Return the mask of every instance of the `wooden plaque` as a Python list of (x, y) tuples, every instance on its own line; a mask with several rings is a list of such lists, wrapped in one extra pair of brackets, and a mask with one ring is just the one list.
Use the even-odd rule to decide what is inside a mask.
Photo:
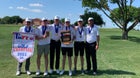
[(70, 44), (71, 42), (71, 32), (69, 31), (61, 31), (61, 40), (63, 44)]

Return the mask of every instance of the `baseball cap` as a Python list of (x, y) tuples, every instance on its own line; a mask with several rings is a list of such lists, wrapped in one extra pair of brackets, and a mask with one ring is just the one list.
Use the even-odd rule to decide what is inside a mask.
[(59, 19), (59, 16), (55, 16), (54, 19)]
[(70, 22), (70, 19), (66, 18), (65, 17), (65, 22)]
[(30, 18), (26, 18), (25, 21), (27, 22), (31, 22), (33, 20)]
[(82, 21), (84, 20), (80, 18), (76, 21)]
[(90, 18), (89, 16), (88, 21), (90, 20), (94, 20), (91, 16)]
[(44, 17), (40, 20), (44, 21), (47, 21), (47, 18)]

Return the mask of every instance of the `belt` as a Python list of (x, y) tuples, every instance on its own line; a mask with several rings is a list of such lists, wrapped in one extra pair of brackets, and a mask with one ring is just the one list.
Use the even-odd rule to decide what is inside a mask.
[(85, 42), (88, 44), (93, 45), (91, 44), (96, 44), (96, 41), (91, 43)]
[(60, 42), (60, 40), (55, 40), (51, 39), (51, 41), (58, 42)]
[(80, 43), (84, 43), (84, 41), (74, 41)]

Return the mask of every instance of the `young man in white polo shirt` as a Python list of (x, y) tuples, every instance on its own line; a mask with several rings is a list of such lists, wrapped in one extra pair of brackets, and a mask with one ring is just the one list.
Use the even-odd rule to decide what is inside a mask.
[(88, 23), (86, 37), (86, 56), (87, 68), (87, 72), (86, 70), (87, 74), (91, 69), (91, 64), (90, 57), (92, 57), (92, 63), (93, 71), (93, 75), (96, 75), (97, 71), (97, 63), (96, 54), (96, 50), (97, 50), (99, 45), (99, 41), (100, 37), (99, 36), (99, 32), (98, 28), (94, 23), (94, 19), (91, 17), (88, 18)]
[[(63, 31), (69, 31), (71, 32), (66, 35), (70, 34), (69, 35), (70, 39), (69, 38), (70, 42), (66, 43), (62, 41), (64, 40), (62, 39), (61, 45), (62, 55), (63, 55), (62, 62), (62, 72), (61, 70), (60, 75), (64, 75), (63, 74), (65, 70), (64, 71), (65, 67), (66, 55), (68, 56), (69, 72), (69, 76), (73, 75), (72, 74), (72, 69), (71, 71), (72, 65), (72, 59), (71, 58), (73, 54), (73, 50), (74, 44), (73, 42), (75, 38), (75, 32), (74, 28), (70, 26), (70, 19), (65, 18), (65, 25), (62, 30)], [(64, 37), (62, 33), (61, 36), (63, 38)]]
[[(29, 33), (34, 34), (35, 34), (35, 30), (32, 26), (32, 19), (28, 18), (26, 18), (25, 21), (25, 26), (20, 27), (19, 32)], [(29, 71), (30, 63), (30, 58), (28, 58), (27, 60), (26, 58), (25, 70), (28, 76), (29, 75), (32, 73)], [(21, 71), (22, 63), (19, 62), (17, 66), (17, 70), (16, 74), (17, 76), (21, 74)]]
[(84, 56), (83, 58), (84, 54), (85, 46), (86, 32), (86, 29), (83, 25), (83, 19), (79, 18), (77, 22), (78, 24), (79, 25), (75, 27), (76, 31), (76, 38), (74, 44), (74, 51), (75, 55), (74, 60), (74, 73), (76, 73), (77, 69), (77, 58), (79, 53), (80, 53), (81, 67), (81, 73), (84, 74), (84, 67), (83, 69), (84, 65)]
[(62, 29), (62, 25), (59, 20), (60, 18), (57, 16), (54, 17), (54, 22), (51, 26), (51, 36), (50, 51), (50, 72), (48, 73), (52, 74), (54, 70), (54, 59), (55, 61), (55, 65), (56, 73), (59, 74), (59, 70), (60, 58), (60, 49), (61, 45), (60, 38), (60, 32)]
[(45, 69), (44, 76), (48, 75), (48, 55), (50, 48), (50, 37), (49, 33), (50, 29), (48, 25), (47, 27), (47, 18), (42, 18), (41, 23), (42, 24), (38, 27), (37, 28), (38, 33), (37, 34), (38, 36), (37, 40), (38, 38), (37, 51), (37, 70), (36, 75), (40, 75), (40, 71), (41, 57), (44, 52)]

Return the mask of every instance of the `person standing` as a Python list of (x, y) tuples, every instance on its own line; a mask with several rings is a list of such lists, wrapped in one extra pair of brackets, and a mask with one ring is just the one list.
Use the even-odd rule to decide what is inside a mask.
[[(35, 34), (35, 30), (32, 26), (32, 19), (28, 18), (26, 18), (25, 21), (25, 26), (20, 27), (19, 32), (29, 33), (34, 34)], [(25, 70), (27, 74), (27, 75), (31, 75), (31, 72), (29, 71), (30, 63), (30, 58), (28, 58), (27, 60), (26, 58)], [(18, 62), (16, 76), (17, 74), (17, 76), (21, 74), (21, 68), (23, 63)]]
[[(62, 72), (61, 70), (60, 75), (63, 75), (65, 70), (64, 71), (65, 65), (66, 57), (66, 53), (68, 57), (69, 69), (69, 76), (73, 75), (72, 74), (71, 67), (72, 69), (72, 59), (71, 58), (73, 54), (73, 49), (74, 45), (73, 42), (75, 38), (75, 31), (73, 27), (71, 26), (70, 25), (70, 19), (65, 18), (65, 25), (62, 30), (62, 32), (64, 31), (67, 32), (67, 31), (71, 32), (66, 34), (67, 36), (69, 33), (70, 38), (70, 40), (69, 38), (70, 42), (66, 43), (62, 41), (61, 44), (62, 56), (63, 54), (62, 63)], [(62, 33), (61, 36), (63, 37)], [(66, 38), (66, 40), (67, 40), (67, 39)]]
[(83, 69), (84, 65), (84, 56), (83, 58), (84, 54), (85, 46), (86, 32), (86, 29), (83, 25), (83, 19), (79, 18), (77, 24), (78, 22), (78, 26), (75, 27), (76, 31), (76, 38), (74, 44), (74, 50), (75, 54), (74, 61), (74, 73), (76, 73), (77, 69), (77, 58), (79, 53), (80, 53), (81, 67), (81, 73), (84, 74), (84, 67)]
[(60, 58), (60, 48), (61, 44), (60, 39), (60, 30), (62, 29), (62, 25), (59, 20), (59, 18), (60, 17), (56, 16), (54, 18), (54, 24), (52, 24), (51, 29), (51, 37), (50, 50), (50, 72), (48, 73), (52, 74), (54, 71), (54, 58), (55, 60), (55, 65), (56, 73), (59, 74), (59, 70)]
[(92, 59), (92, 63), (93, 71), (93, 75), (96, 75), (97, 71), (97, 62), (96, 55), (96, 51), (99, 47), (99, 40), (100, 40), (98, 27), (94, 24), (94, 19), (91, 17), (88, 18), (88, 23), (86, 35), (86, 55), (87, 69), (86, 73), (88, 73), (91, 69), (91, 65), (90, 56)]
[(37, 50), (37, 70), (36, 75), (40, 75), (40, 71), (41, 57), (44, 52), (44, 57), (45, 61), (44, 59), (45, 63), (45, 69), (44, 76), (48, 75), (48, 55), (50, 48), (50, 37), (49, 32), (50, 30), (48, 25), (47, 27), (47, 18), (42, 18), (41, 23), (41, 24), (38, 28), (37, 26), (38, 33), (37, 34), (38, 36), (37, 41), (38, 39)]

